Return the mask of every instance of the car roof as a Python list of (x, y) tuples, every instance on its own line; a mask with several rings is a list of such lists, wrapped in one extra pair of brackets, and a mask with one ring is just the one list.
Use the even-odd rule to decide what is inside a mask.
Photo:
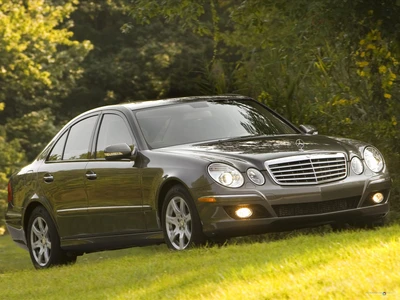
[(235, 100), (252, 100), (252, 98), (246, 96), (238, 95), (219, 95), (217, 96), (197, 96), (174, 98), (163, 99), (157, 100), (153, 100), (137, 101), (113, 105), (99, 107), (91, 110), (85, 113), (93, 112), (101, 110), (119, 108), (124, 107), (130, 110), (136, 110), (146, 108), (162, 106), (181, 103), (200, 101), (212, 101)]

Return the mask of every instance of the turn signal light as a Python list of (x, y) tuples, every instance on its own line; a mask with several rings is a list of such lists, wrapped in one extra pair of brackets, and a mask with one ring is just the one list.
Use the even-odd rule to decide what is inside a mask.
[(198, 200), (199, 202), (210, 203), (216, 202), (216, 199), (213, 197), (202, 197), (198, 198)]

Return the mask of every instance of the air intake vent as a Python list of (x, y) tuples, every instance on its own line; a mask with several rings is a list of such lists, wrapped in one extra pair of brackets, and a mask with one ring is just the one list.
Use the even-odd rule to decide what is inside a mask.
[(341, 211), (350, 209), (354, 209), (357, 207), (360, 197), (355, 197), (326, 201), (322, 202), (306, 203), (300, 203), (277, 205), (272, 205), (272, 207), (275, 211), (278, 217), (284, 217), (306, 215), (320, 214)]
[(318, 154), (294, 156), (266, 161), (265, 166), (275, 182), (281, 185), (309, 185), (325, 183), (340, 180), (347, 176), (346, 158), (344, 154), (340, 153), (336, 153), (332, 154)]

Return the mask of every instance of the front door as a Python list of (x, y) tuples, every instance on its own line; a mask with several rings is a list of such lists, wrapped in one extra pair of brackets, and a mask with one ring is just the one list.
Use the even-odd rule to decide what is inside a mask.
[(130, 146), (134, 146), (134, 139), (128, 124), (125, 118), (122, 114), (112, 113), (104, 113), (102, 119), (96, 144), (95, 155), (95, 159), (87, 163), (86, 170), (86, 188), (89, 204), (89, 220), (92, 233), (99, 236), (142, 232), (146, 230), (143, 207), (140, 170), (135, 167), (135, 162), (131, 160), (126, 159), (115, 161), (107, 161), (104, 156), (104, 150), (106, 147), (114, 144), (125, 143)]

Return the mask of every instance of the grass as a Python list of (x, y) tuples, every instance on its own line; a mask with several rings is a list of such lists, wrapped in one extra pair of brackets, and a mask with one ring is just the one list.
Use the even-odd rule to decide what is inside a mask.
[(82, 256), (75, 265), (40, 271), (34, 270), (30, 262), (28, 253), (13, 244), (9, 236), (0, 237), (0, 299), (7, 299), (380, 299), (384, 297), (388, 299), (400, 299), (400, 225), (395, 225), (376, 230), (348, 231), (338, 233), (331, 232), (307, 234), (291, 234), (265, 242), (265, 238), (258, 237), (259, 242), (249, 239), (239, 239), (223, 247), (196, 248), (181, 252), (173, 252), (168, 250), (165, 245), (96, 253)]

